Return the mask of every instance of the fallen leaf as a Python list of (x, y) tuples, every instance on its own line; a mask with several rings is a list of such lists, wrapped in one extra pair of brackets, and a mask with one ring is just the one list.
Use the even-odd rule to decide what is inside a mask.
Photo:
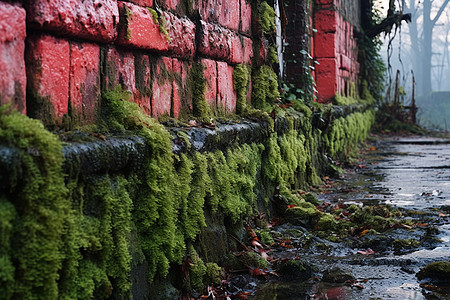
[(368, 255), (372, 255), (377, 253), (370, 248), (368, 248), (367, 251), (361, 250), (357, 251), (357, 254)]

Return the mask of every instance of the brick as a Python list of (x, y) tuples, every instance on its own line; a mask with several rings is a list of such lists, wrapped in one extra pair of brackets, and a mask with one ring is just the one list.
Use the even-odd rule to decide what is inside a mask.
[(315, 49), (315, 57), (320, 58), (331, 58), (336, 57), (338, 43), (336, 40), (336, 34), (332, 33), (318, 32), (315, 35), (314, 39)]
[(105, 55), (106, 59), (105, 73), (106, 75), (103, 79), (106, 90), (112, 90), (119, 84), (121, 85), (123, 90), (127, 90), (132, 93), (131, 97), (131, 101), (134, 101), (135, 89), (136, 85), (135, 80), (135, 71), (134, 56), (132, 52), (128, 51), (120, 51), (115, 48), (106, 49), (106, 53)]
[(253, 43), (251, 39), (246, 37), (240, 37), (236, 35), (233, 35), (230, 41), (231, 41), (231, 56), (229, 59), (230, 62), (236, 64), (241, 63), (250, 64), (253, 56)]
[(153, 0), (128, 0), (128, 2), (131, 2), (137, 5), (145, 7), (152, 7), (153, 5)]
[(316, 60), (320, 63), (315, 67), (316, 75), (316, 81), (318, 93), (318, 98), (319, 102), (324, 103), (329, 103), (338, 91), (337, 88), (337, 82), (338, 66), (337, 59), (333, 58), (322, 58)]
[(235, 0), (234, 1), (224, 0), (197, 0), (195, 4), (195, 8), (200, 12), (201, 19), (210, 23), (216, 23), (222, 26), (236, 31), (239, 29), (240, 17), (239, 1)]
[(153, 16), (148, 9), (130, 3), (122, 2), (118, 2), (121, 18), (121, 23), (117, 43), (123, 45), (135, 48), (160, 51), (167, 51), (169, 47), (169, 43), (167, 38), (160, 30), (159, 24), (153, 20)]
[(236, 99), (237, 97), (234, 89), (233, 82), (233, 67), (229, 65), (225, 62), (217, 62), (217, 105), (223, 107), (226, 113), (232, 113), (236, 111)]
[(60, 35), (64, 34), (84, 39), (102, 42), (111, 42), (116, 39), (117, 33), (116, 29), (119, 21), (119, 14), (116, 0), (92, 0), (88, 1), (78, 0), (34, 0), (25, 2), (25, 7), (27, 11), (27, 22), (30, 27), (40, 29), (56, 32)]
[(148, 55), (144, 55), (138, 52), (135, 55), (135, 63), (134, 61), (135, 69), (135, 81), (134, 100), (143, 110), (143, 111), (149, 115), (151, 115), (151, 99), (152, 93), (151, 88), (152, 84), (151, 73), (151, 64)]
[(240, 29), (243, 33), (250, 34), (251, 34), (251, 23), (252, 15), (251, 4), (246, 1), (248, 0), (240, 0), (240, 13), (241, 25)]
[(331, 10), (318, 10), (314, 15), (314, 26), (317, 31), (330, 33), (328, 32), (336, 32), (336, 31), (338, 27), (338, 17), (339, 15), (337, 11)]
[(232, 31), (223, 27), (201, 21), (201, 29), (202, 33), (200, 35), (201, 38), (198, 51), (204, 55), (219, 60), (225, 60), (232, 63), (249, 63), (253, 55), (252, 40), (246, 37), (241, 37)]
[(26, 73), (24, 56), (25, 52), (26, 24), (26, 13), (24, 9), (18, 6), (0, 2), (0, 92), (0, 105), (10, 103), (13, 108), (25, 114), (26, 112)]
[(172, 110), (171, 108), (172, 117), (177, 118), (179, 117), (179, 115), (181, 107), (181, 91), (183, 87), (182, 82), (181, 73), (182, 75), (182, 62), (176, 59), (172, 59), (172, 69), (173, 73), (179, 76), (179, 78), (173, 80), (172, 85), (173, 92), (172, 95)]
[(181, 1), (179, 0), (162, 0), (157, 2), (163, 7), (166, 8), (164, 9), (175, 11), (179, 6)]
[(205, 96), (206, 100), (212, 109), (215, 109), (217, 106), (217, 65), (216, 61), (208, 59), (202, 59), (201, 62), (204, 68), (204, 77), (206, 80), (206, 89)]
[(340, 64), (339, 68), (343, 70), (349, 71), (351, 67), (352, 62), (350, 58), (343, 54), (341, 54), (340, 57)]
[(170, 52), (179, 57), (186, 58), (193, 58), (195, 51), (195, 31), (196, 27), (195, 24), (186, 18), (179, 18), (172, 14), (173, 13), (163, 12), (162, 15), (166, 22), (166, 28), (170, 40), (168, 48)]
[(72, 120), (76, 122), (80, 120), (82, 124), (92, 123), (96, 121), (99, 110), (99, 102), (101, 94), (99, 65), (100, 59), (100, 49), (98, 45), (85, 43), (75, 43), (71, 45), (70, 55), (69, 92), (72, 115)]
[(41, 36), (28, 36), (27, 41), (26, 63), (27, 77), (27, 91), (30, 95), (27, 103), (28, 107), (28, 115), (42, 120), (47, 125), (61, 125), (63, 116), (68, 113), (69, 93), (70, 46), (68, 41), (46, 35)]
[(152, 91), (152, 116), (157, 117), (165, 114), (169, 115), (171, 111), (172, 91), (173, 86), (172, 59), (167, 57), (162, 57), (157, 60), (155, 68), (155, 72), (153, 80)]

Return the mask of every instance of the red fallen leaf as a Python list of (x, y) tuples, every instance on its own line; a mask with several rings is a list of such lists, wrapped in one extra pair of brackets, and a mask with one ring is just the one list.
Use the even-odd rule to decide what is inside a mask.
[(413, 227), (425, 227), (429, 225), (428, 223), (419, 223), (421, 222), (414, 224)]
[(367, 168), (367, 166), (365, 165), (360, 164), (357, 166), (361, 169)]
[(260, 252), (262, 259), (263, 257), (266, 261), (270, 261), (271, 259), (271, 258), (267, 253), (267, 251), (264, 251)]
[(251, 243), (252, 243), (252, 245), (258, 248), (263, 248), (263, 246), (255, 239), (253, 239)]
[(258, 267), (257, 268), (247, 267), (249, 268), (249, 272), (251, 275), (256, 277), (259, 276), (267, 277), (268, 274), (267, 269), (262, 269)]
[(357, 251), (358, 254), (367, 255), (372, 255), (377, 253), (370, 248), (368, 248), (367, 251), (361, 250)]
[(360, 284), (353, 284), (352, 287), (355, 287), (360, 289), (364, 289), (364, 287)]
[(445, 217), (448, 215), (440, 212), (437, 214), (441, 217)]
[(250, 235), (253, 240), (259, 241), (259, 240), (256, 234), (252, 228), (248, 225), (247, 224), (246, 228)]
[(371, 195), (366, 195), (363, 197), (368, 198), (373, 198), (373, 196)]
[(289, 244), (287, 244), (283, 242), (279, 245), (282, 247), (290, 249), (294, 247), (293, 246)]
[(273, 271), (269, 271), (268, 274), (278, 277), (280, 277), (280, 274), (276, 273), (278, 272)]
[(290, 204), (289, 206), (288, 204), (288, 208), (293, 208), (298, 206), (294, 204)]

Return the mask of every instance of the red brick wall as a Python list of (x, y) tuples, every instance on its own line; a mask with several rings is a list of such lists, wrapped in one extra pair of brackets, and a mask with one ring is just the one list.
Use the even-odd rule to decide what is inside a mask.
[[(132, 100), (138, 104), (149, 114), (155, 117), (165, 114), (175, 117), (192, 110), (189, 76), (194, 61), (204, 64), (207, 83), (206, 98), (213, 108), (221, 106), (228, 112), (234, 112), (236, 107), (236, 96), (233, 86), (233, 69), (236, 64), (251, 64), (253, 55), (253, 42), (261, 40), (257, 35), (252, 38), (252, 6), (245, 0), (166, 0), (158, 1), (158, 6), (165, 23), (166, 34), (161, 31), (149, 8), (157, 9), (153, 0), (131, 0), (127, 1), (107, 0), (32, 0), (14, 1), (0, 0), (0, 104), (11, 103), (14, 108), (33, 117), (42, 119), (46, 125), (60, 125), (67, 119), (76, 124), (94, 123), (98, 117), (102, 90), (112, 89), (118, 84), (132, 92)], [(192, 8), (187, 4), (193, 2)]]
[(314, 35), (314, 58), (318, 63), (315, 74), (318, 93), (318, 100), (325, 103), (330, 102), (335, 95), (351, 96), (352, 85), (357, 87), (359, 68), (357, 47), (356, 40), (354, 33), (354, 27), (359, 24), (359, 1), (331, 0), (316, 0), (314, 19), (314, 27), (316, 31)]

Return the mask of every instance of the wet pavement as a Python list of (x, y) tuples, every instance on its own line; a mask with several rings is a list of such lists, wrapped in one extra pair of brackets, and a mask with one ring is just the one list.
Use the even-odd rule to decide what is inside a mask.
[[(450, 277), (446, 284), (437, 285), (419, 281), (416, 277), (416, 273), (427, 264), (437, 261), (450, 261), (450, 140), (419, 137), (397, 138), (380, 138), (362, 153), (362, 159), (351, 168), (344, 170), (344, 174), (338, 179), (330, 180), (319, 196), (319, 200), (333, 204), (346, 205), (372, 205), (387, 204), (402, 211), (404, 217), (411, 220), (411, 224), (419, 224), (419, 226), (399, 226), (388, 233), (371, 236), (369, 234), (351, 243), (334, 243), (314, 237), (316, 241), (327, 245), (324, 251), (320, 251), (318, 247), (290, 249), (314, 267), (312, 277), (307, 280), (270, 280), (260, 286), (252, 299), (413, 299), (450, 299)], [(349, 274), (354, 278), (341, 283), (327, 283), (323, 278), (324, 270), (336, 269), (345, 274)], [(399, 241), (420, 241), (419, 245), (398, 248), (395, 244)]]

